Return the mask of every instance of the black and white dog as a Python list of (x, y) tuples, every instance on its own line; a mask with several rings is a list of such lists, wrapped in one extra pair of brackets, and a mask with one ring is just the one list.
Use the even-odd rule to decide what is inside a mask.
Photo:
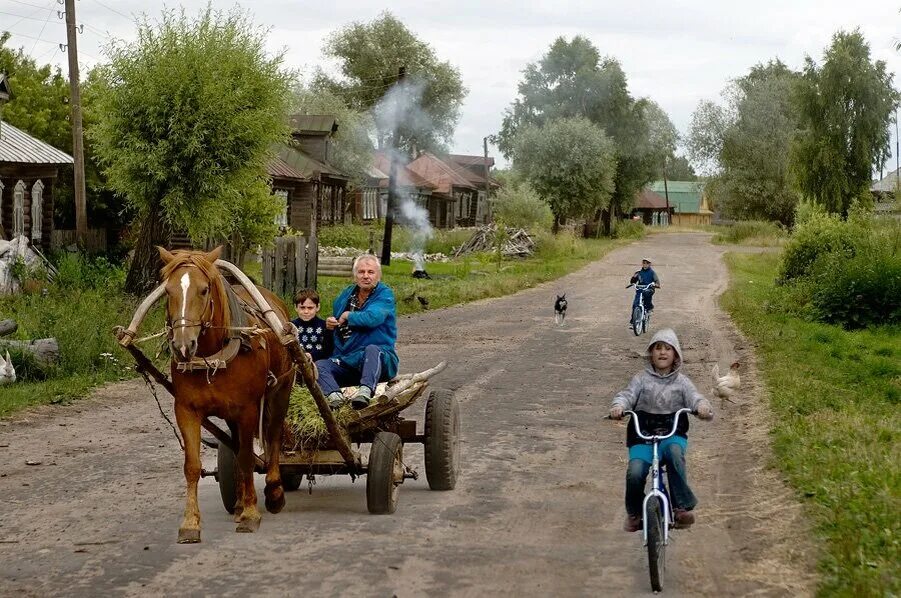
[(567, 302), (566, 298), (565, 293), (562, 295), (558, 295), (554, 304), (555, 317), (555, 321), (558, 326), (562, 326), (564, 322), (566, 314), (567, 306)]

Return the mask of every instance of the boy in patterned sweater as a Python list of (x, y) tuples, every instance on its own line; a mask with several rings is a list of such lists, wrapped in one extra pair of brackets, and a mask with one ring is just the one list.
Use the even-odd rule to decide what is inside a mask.
[(296, 293), (294, 300), (297, 312), (299, 317), (291, 321), (297, 327), (299, 341), (304, 350), (310, 355), (313, 362), (331, 357), (334, 347), (334, 340), (333, 331), (327, 329), (325, 321), (318, 316), (320, 308), (320, 296), (314, 289), (302, 289)]

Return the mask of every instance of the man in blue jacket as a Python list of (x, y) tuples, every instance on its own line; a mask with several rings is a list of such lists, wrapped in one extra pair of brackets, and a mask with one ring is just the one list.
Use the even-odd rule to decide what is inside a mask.
[(331, 407), (336, 410), (345, 401), (340, 387), (359, 385), (359, 389), (352, 400), (352, 408), (363, 409), (369, 404), (378, 382), (390, 380), (397, 374), (399, 360), (395, 348), (397, 335), (395, 298), (391, 289), (381, 282), (381, 267), (377, 257), (366, 253), (357, 258), (353, 264), (354, 284), (344, 289), (334, 302), (333, 315), (326, 320), (326, 327), (334, 332), (334, 351), (331, 357), (316, 362), (319, 374), (318, 382)]

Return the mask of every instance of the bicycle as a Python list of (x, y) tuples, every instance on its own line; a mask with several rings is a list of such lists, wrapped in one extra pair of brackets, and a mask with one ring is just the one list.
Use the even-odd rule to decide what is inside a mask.
[(650, 317), (650, 312), (645, 308), (644, 301), (645, 292), (652, 289), (656, 286), (653, 282), (647, 285), (635, 284), (629, 284), (626, 288), (635, 287), (639, 297), (638, 305), (633, 308), (631, 322), (631, 326), (635, 335), (638, 336), (647, 331), (649, 327)]
[(674, 414), (672, 430), (667, 434), (659, 434), (645, 435), (641, 429), (638, 416), (634, 411), (625, 411), (624, 415), (629, 414), (639, 437), (652, 443), (651, 485), (643, 500), (643, 540), (648, 552), (649, 575), (653, 592), (662, 591), (665, 566), (665, 551), (669, 538), (669, 530), (674, 527), (673, 509), (668, 496), (666, 487), (662, 481), (658, 450), (659, 443), (675, 434), (679, 421), (679, 417), (684, 413), (691, 413), (692, 409), (682, 408)]

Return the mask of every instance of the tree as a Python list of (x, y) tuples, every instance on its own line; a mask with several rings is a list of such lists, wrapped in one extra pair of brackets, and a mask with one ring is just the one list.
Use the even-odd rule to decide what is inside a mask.
[(556, 231), (567, 218), (589, 216), (600, 210), (608, 208), (614, 191), (614, 178), (616, 170), (616, 153), (614, 143), (599, 126), (584, 118), (563, 118), (549, 122), (541, 127), (528, 125), (520, 129), (514, 150), (516, 169), (524, 174), (539, 196), (547, 202), (554, 216), (554, 227)]
[(372, 111), (397, 80), (399, 67), (405, 67), (407, 77), (418, 84), (415, 88), (422, 94), (416, 106), (417, 114), (408, 114), (398, 120), (399, 140), (392, 139), (393, 123), (377, 123), (377, 143), (379, 148), (392, 147), (403, 150), (409, 155), (415, 155), (425, 150), (442, 150), (443, 144), (451, 142), (458, 118), (460, 106), (467, 93), (458, 70), (448, 62), (439, 60), (433, 49), (414, 35), (403, 23), (389, 12), (384, 12), (376, 19), (367, 23), (355, 22), (331, 34), (325, 44), (324, 55), (338, 61), (341, 77), (336, 79), (320, 71), (313, 81), (313, 90), (327, 90), (344, 99), (349, 107), (359, 112)]
[(822, 67), (807, 56), (797, 95), (802, 129), (792, 148), (791, 167), (801, 192), (832, 211), (846, 217), (852, 203), (866, 191), (870, 183), (872, 170), (881, 170), (890, 154), (889, 131), (893, 111), (899, 99), (892, 86), (893, 75), (887, 73), (884, 61), (871, 62), (869, 46), (858, 29), (851, 33), (839, 31), (833, 37), (831, 46), (825, 51)]
[(265, 173), (271, 145), (286, 138), (290, 77), (281, 69), (282, 55), (266, 56), (266, 32), (254, 26), (246, 14), (235, 9), (226, 14), (208, 8), (191, 20), (182, 12), (165, 11), (157, 23), (140, 22), (136, 42), (113, 42), (106, 50), (111, 62), (100, 74), (104, 88), (98, 99), (98, 120), (90, 134), (111, 188), (125, 197), (137, 214), (136, 225), (140, 228), (133, 260), (126, 279), (126, 290), (141, 293), (155, 284), (158, 259), (153, 245), (168, 243), (168, 230), (185, 229), (195, 241), (220, 240), (236, 235), (243, 245), (268, 241), (275, 232), (274, 217), (280, 205), (271, 195)]
[(773, 220), (788, 224), (792, 221), (798, 197), (789, 177), (789, 149), (799, 127), (799, 116), (796, 104), (792, 100), (793, 88), (797, 84), (798, 74), (790, 70), (779, 59), (755, 66), (743, 77), (736, 79), (725, 92), (726, 106), (719, 106), (711, 102), (702, 102), (692, 117), (688, 146), (691, 157), (709, 175), (708, 190), (716, 199), (717, 209), (729, 218)]
[(518, 130), (529, 125), (539, 127), (559, 118), (584, 118), (601, 127), (614, 142), (616, 156), (613, 191), (610, 200), (605, 206), (605, 225), (609, 229), (611, 214), (631, 207), (636, 192), (652, 178), (662, 158), (651, 141), (651, 132), (646, 113), (650, 104), (648, 100), (635, 100), (628, 91), (627, 79), (618, 61), (612, 58), (601, 58), (600, 53), (588, 39), (578, 35), (570, 41), (559, 37), (539, 62), (527, 65), (518, 88), (519, 96), (506, 112), (499, 138), (499, 147), (506, 156), (516, 159), (515, 152), (519, 146)]
[[(670, 180), (679, 181), (694, 181), (698, 180), (698, 176), (687, 158), (683, 156), (675, 156), (668, 159), (666, 165), (666, 178)], [(658, 178), (664, 178), (662, 168)]]
[(375, 126), (370, 114), (352, 109), (338, 96), (325, 89), (314, 91), (298, 83), (293, 89), (292, 114), (335, 115), (339, 125), (338, 129), (332, 139), (333, 143), (330, 154), (330, 160), (337, 168), (350, 176), (352, 185), (360, 185), (364, 174), (371, 165), (373, 145), (369, 135)]
[(491, 201), (492, 211), (495, 221), (502, 222), (507, 226), (517, 228), (546, 230), (552, 225), (554, 218), (549, 206), (535, 191), (527, 181), (511, 181), (503, 184)]

